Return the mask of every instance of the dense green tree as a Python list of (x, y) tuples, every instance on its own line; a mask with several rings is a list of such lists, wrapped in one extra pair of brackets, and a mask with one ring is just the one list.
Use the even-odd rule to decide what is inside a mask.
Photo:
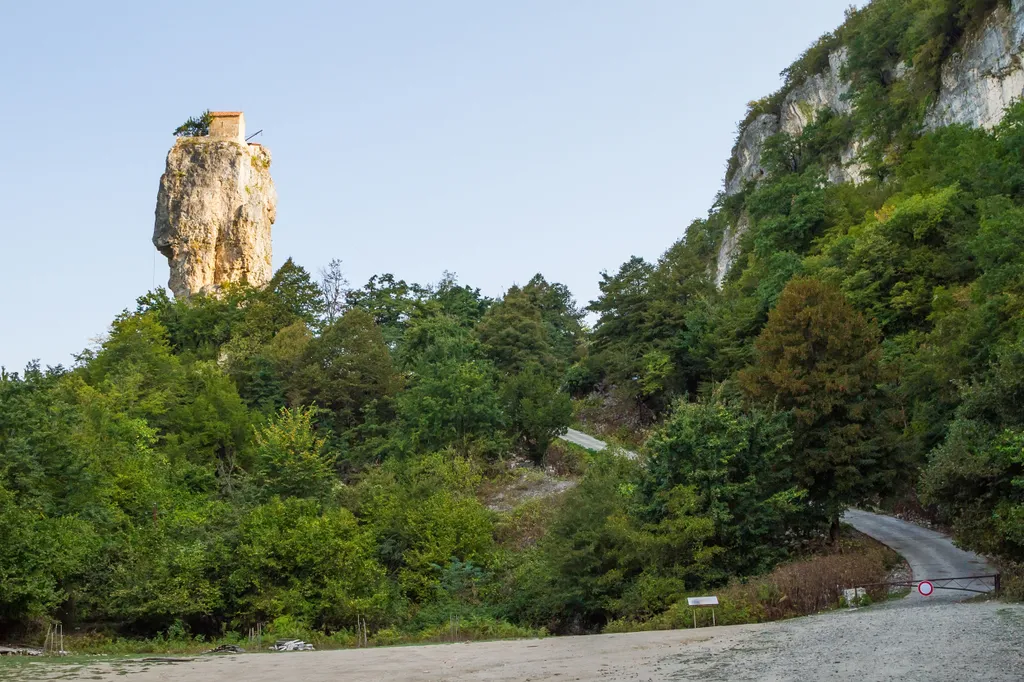
[(558, 385), (538, 366), (530, 365), (520, 372), (505, 379), (501, 388), (508, 429), (525, 453), (538, 462), (545, 455), (552, 440), (566, 431), (572, 417), (572, 404), (568, 395), (560, 391)]
[(814, 279), (794, 279), (787, 285), (756, 343), (757, 363), (739, 374), (743, 389), (752, 402), (791, 411), (793, 419), (793, 470), (795, 483), (808, 490), (808, 499), (832, 525), (833, 538), (837, 537), (839, 517), (847, 506), (886, 490), (895, 475), (895, 462), (885, 460), (883, 447), (885, 405), (879, 384), (883, 381), (878, 330), (850, 305), (839, 290)]
[(315, 404), (322, 409), (320, 415), (337, 434), (362, 422), (363, 410), (372, 403), (389, 397), (397, 390), (399, 382), (383, 335), (368, 313), (357, 308), (348, 311), (316, 337), (304, 344), (298, 367), (286, 380), (287, 391), (291, 405)]
[(380, 275), (374, 275), (362, 288), (349, 290), (346, 295), (346, 304), (351, 307), (358, 308), (370, 314), (381, 330), (388, 345), (393, 348), (400, 342), (409, 318), (421, 308), (427, 295), (426, 290), (415, 283), (409, 284), (402, 280), (397, 280), (391, 273)]
[(528, 365), (536, 365), (554, 376), (560, 372), (559, 361), (552, 343), (552, 332), (547, 329), (539, 306), (533, 302), (528, 294), (518, 287), (511, 287), (501, 302), (490, 308), (476, 328), (483, 351), (501, 372), (510, 374), (523, 371)]
[(313, 499), (283, 499), (275, 497), (263, 505), (254, 508), (244, 518), (239, 529), (239, 544), (234, 551), (233, 568), (226, 582), (232, 601), (236, 603), (243, 623), (254, 624), (288, 615), (311, 627), (335, 629), (355, 627), (357, 616), (376, 626), (385, 623), (393, 597), (384, 569), (375, 558), (373, 539), (347, 509), (323, 510)]
[(500, 451), (502, 443), (501, 431), (505, 421), (493, 367), (488, 361), (468, 359), (444, 361), (420, 366), (409, 386), (396, 400), (397, 424), (395, 437), (398, 448), (404, 452), (427, 452), (452, 447), (461, 453), (480, 452), (493, 455)]
[(381, 562), (398, 576), (398, 585), (404, 596), (420, 601), (430, 601), (436, 598), (445, 574), (444, 567), (454, 561), (486, 566), (490, 562), (493, 549), (493, 529), (489, 512), (475, 497), (475, 489), (482, 479), (470, 459), (435, 452), (406, 465), (393, 460), (367, 477), (360, 485), (360, 515), (369, 521)]
[(610, 458), (592, 466), (578, 486), (568, 494), (539, 545), (518, 568), (514, 593), (510, 598), (510, 606), (519, 617), (561, 632), (581, 632), (606, 623), (609, 619), (626, 615), (639, 618), (662, 609), (705, 578), (717, 549), (706, 544), (715, 531), (713, 521), (696, 513), (696, 498), (691, 489), (676, 487), (666, 501), (664, 515), (655, 523), (644, 522), (630, 512), (636, 502), (636, 465), (623, 458)]
[(794, 530), (799, 530), (805, 492), (795, 485), (790, 474), (792, 453), (789, 430), (784, 415), (756, 410), (747, 412), (715, 395), (697, 402), (680, 401), (645, 446), (649, 454), (642, 488), (652, 517), (660, 519), (678, 486), (691, 488), (696, 496), (696, 508), (715, 522), (713, 544), (724, 549), (716, 561), (726, 575), (737, 574), (746, 575), (764, 572), (786, 555), (787, 547), (778, 540)]
[(553, 350), (562, 366), (566, 366), (575, 360), (583, 341), (584, 329), (583, 323), (585, 311), (578, 306), (568, 287), (559, 283), (550, 283), (538, 272), (521, 290), (539, 311)]
[(95, 540), (88, 524), (71, 517), (50, 518), (17, 504), (13, 493), (0, 484), (0, 632), (32, 621), (44, 619), (66, 600), (68, 580), (85, 569), (85, 563), (93, 549)]
[(254, 460), (253, 483), (261, 496), (304, 497), (323, 497), (329, 493), (334, 478), (332, 469), (333, 465), (331, 455), (325, 451), (325, 440), (316, 435), (313, 424), (316, 408), (299, 408), (292, 409), (283, 408), (272, 422), (257, 430), (254, 436)]

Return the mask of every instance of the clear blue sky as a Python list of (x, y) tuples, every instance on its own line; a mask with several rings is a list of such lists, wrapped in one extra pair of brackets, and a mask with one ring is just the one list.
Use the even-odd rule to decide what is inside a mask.
[(329, 3), (293, 2), (7, 2), (0, 25), (0, 255), (0, 365), (19, 371), (29, 359), (65, 364), (155, 283), (166, 285), (167, 263), (151, 246), (156, 191), (174, 126), (205, 108), (245, 111), (249, 131), (265, 129), (261, 141), (271, 149), (280, 209), (274, 231), (274, 267), (290, 256), (314, 273), (332, 258), (340, 258), (353, 285), (380, 271), (425, 284), (449, 270), (493, 297), (537, 272), (568, 285), (582, 303), (595, 298), (600, 270), (614, 270), (633, 254), (654, 260), (713, 202), (745, 103), (779, 87), (779, 72), (822, 33), (839, 25), (849, 0), (694, 2), (683, 0), (368, 0)]

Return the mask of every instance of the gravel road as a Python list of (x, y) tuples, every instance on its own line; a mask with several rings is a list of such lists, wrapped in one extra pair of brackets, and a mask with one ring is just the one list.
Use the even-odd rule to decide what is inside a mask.
[(332, 651), (202, 657), (184, 663), (100, 663), (78, 668), (38, 664), (18, 670), (18, 681), (80, 679), (135, 682), (343, 682), (402, 681), (497, 682), (594, 680), (651, 682), (674, 680), (783, 681), (832, 680), (856, 682), (957, 682), (965, 680), (1018, 681), (1024, 678), (1024, 605), (918, 601), (896, 609), (881, 605), (768, 624), (689, 630), (497, 642)]

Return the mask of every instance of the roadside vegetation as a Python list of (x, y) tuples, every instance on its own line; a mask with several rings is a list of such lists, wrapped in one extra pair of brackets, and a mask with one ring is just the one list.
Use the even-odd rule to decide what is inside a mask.
[[(892, 571), (904, 561), (899, 555), (882, 545), (856, 533), (841, 539), (839, 552), (833, 547), (823, 548), (805, 557), (787, 561), (763, 576), (733, 580), (714, 592), (720, 603), (714, 616), (718, 625), (732, 625), (772, 621), (815, 614), (846, 605), (843, 590), (851, 586), (870, 585), (887, 582)], [(712, 620), (707, 609), (699, 609), (695, 615), (685, 598), (674, 603), (667, 609), (645, 620), (614, 619), (602, 631), (606, 633), (690, 628), (706, 626)], [(906, 593), (890, 593), (888, 586), (870, 587), (859, 605), (864, 606)], [(703, 592), (696, 592), (688, 596), (704, 596)]]

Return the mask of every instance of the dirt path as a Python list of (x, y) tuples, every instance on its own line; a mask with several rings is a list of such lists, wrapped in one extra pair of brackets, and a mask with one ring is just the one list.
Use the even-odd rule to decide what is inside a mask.
[(1024, 604), (920, 602), (897, 608), (881, 606), (767, 624), (674, 631), (484, 643), (334, 651), (206, 657), (179, 664), (97, 664), (76, 668), (40, 664), (23, 669), (17, 680), (81, 680), (143, 682), (337, 682), (408, 681), (497, 682), (597, 680), (607, 681), (718, 680), (764, 680), (770, 682), (806, 680), (955, 682), (963, 680), (1018, 681), (1024, 678)]

